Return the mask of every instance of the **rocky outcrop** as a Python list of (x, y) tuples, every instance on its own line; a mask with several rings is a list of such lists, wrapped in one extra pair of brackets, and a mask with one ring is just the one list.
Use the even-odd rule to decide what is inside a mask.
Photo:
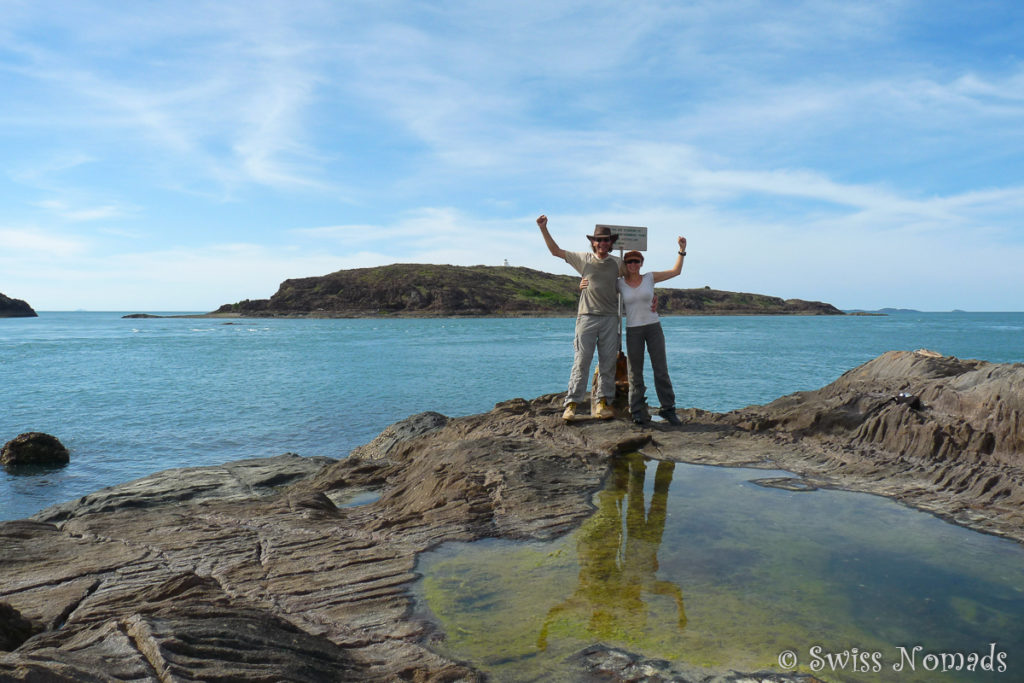
[[(0, 655), (1, 680), (413, 680), (422, 681), (483, 680), (469, 665), (446, 659), (431, 648), (437, 628), (414, 615), (409, 592), (418, 554), (443, 542), (493, 537), (550, 539), (573, 528), (593, 512), (591, 498), (608, 471), (610, 455), (636, 451), (664, 460), (788, 469), (802, 476), (802, 487), (833, 486), (890, 495), (971, 526), (1024, 541), (1019, 504), (1023, 484), (1017, 402), (1021, 367), (894, 352), (853, 370), (828, 387), (727, 414), (686, 411), (681, 428), (658, 422), (642, 429), (625, 420), (561, 422), (561, 394), (507, 401), (486, 414), (457, 418), (426, 412), (394, 425), (343, 460), (309, 462), (295, 456), (165, 473), (43, 512), (29, 520), (0, 524), (0, 601), (32, 625), (14, 638), (16, 648)], [(732, 672), (697, 672), (598, 646), (578, 652), (579, 680), (731, 680), (748, 680)], [(374, 502), (346, 507), (353, 491), (377, 490)], [(981, 479), (950, 485), (951, 478), (966, 477), (970, 468), (986, 472)], [(766, 674), (754, 680), (787, 680), (783, 674)]]
[(37, 313), (32, 308), (29, 304), (22, 300), (10, 298), (0, 292), (0, 318), (9, 317), (37, 317)]
[(4, 444), (0, 451), (0, 463), (6, 468), (14, 468), (27, 465), (41, 465), (52, 466), (66, 465), (70, 459), (70, 451), (54, 436), (40, 432), (30, 432), (21, 434)]
[[(325, 276), (286, 280), (269, 300), (247, 300), (223, 306), (210, 315), (237, 315), (255, 317), (362, 317), (385, 316), (425, 317), (466, 316), (568, 316), (576, 313), (579, 290), (579, 277), (552, 274), (521, 267), (461, 266), (421, 264), (395, 264), (381, 267), (337, 271)], [(743, 293), (726, 292), (709, 289), (659, 289), (659, 311), (664, 314), (787, 314), (842, 315), (840, 311), (829, 304)]]
[[(1008, 524), (1024, 522), (1024, 438), (1024, 364), (999, 364), (948, 357), (921, 349), (915, 352), (890, 352), (848, 372), (825, 388), (786, 396), (764, 406), (755, 406), (721, 417), (719, 421), (755, 432), (783, 435), (820, 452), (823, 471), (845, 478), (854, 477), (877, 481), (883, 492), (968, 523), (973, 516), (995, 516)], [(891, 487), (883, 483), (894, 478), (902, 483)], [(1011, 534), (1020, 540), (1020, 531)]]

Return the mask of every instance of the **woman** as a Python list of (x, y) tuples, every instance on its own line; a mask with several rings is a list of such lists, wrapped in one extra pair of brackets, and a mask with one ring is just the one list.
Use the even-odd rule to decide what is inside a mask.
[(655, 284), (672, 278), (680, 274), (686, 252), (687, 239), (679, 236), (677, 261), (671, 270), (640, 273), (644, 258), (640, 251), (629, 251), (623, 257), (627, 274), (617, 280), (618, 289), (622, 296), (627, 318), (627, 330), (626, 341), (628, 365), (630, 411), (635, 424), (643, 424), (650, 419), (645, 402), (646, 389), (643, 375), (644, 353), (645, 346), (650, 356), (656, 391), (660, 404), (659, 415), (673, 425), (681, 425), (675, 410), (675, 397), (668, 371), (664, 336), (658, 315), (651, 305)]

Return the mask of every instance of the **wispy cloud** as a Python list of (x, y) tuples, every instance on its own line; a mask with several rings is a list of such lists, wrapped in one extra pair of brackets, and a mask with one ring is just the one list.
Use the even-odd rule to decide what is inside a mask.
[(30, 267), (41, 259), (62, 258), (72, 257), (87, 251), (87, 244), (81, 240), (36, 229), (12, 228), (0, 228), (0, 263), (5, 263), (7, 274), (11, 274), (9, 270), (16, 262)]
[[(174, 169), (230, 187), (245, 182), (271, 186), (329, 186), (305, 137), (306, 126), (303, 118), (318, 78), (314, 64), (298, 46), (301, 39), (275, 24), (265, 25), (258, 16), (209, 3), (207, 20), (160, 11), (147, 20), (127, 12), (102, 12), (109, 24), (86, 23), (81, 32), (53, 16), (50, 21), (77, 38), (67, 43), (30, 43), (9, 33), (2, 47), (19, 57), (7, 63), (7, 70), (44, 95), (36, 101), (16, 103), (0, 117), (23, 128), (46, 126), (66, 132), (85, 131), (82, 149), (96, 149), (90, 137), (108, 141), (120, 136), (142, 146), (152, 160), (162, 153), (169, 177)], [(43, 103), (60, 99), (61, 107), (42, 108)], [(82, 17), (71, 11), (68, 24)]]
[(73, 222), (81, 222), (102, 220), (121, 217), (130, 213), (123, 208), (111, 205), (105, 206), (77, 207), (60, 200), (37, 201), (36, 205), (66, 220)]

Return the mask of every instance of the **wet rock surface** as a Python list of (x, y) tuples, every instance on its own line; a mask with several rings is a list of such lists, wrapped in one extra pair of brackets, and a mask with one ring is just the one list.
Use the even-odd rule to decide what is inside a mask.
[(675, 664), (662, 660), (653, 660), (640, 657), (632, 653), (602, 645), (597, 645), (584, 649), (570, 659), (578, 668), (581, 679), (617, 683), (637, 682), (654, 683), (820, 683), (819, 679), (811, 675), (771, 672), (742, 673), (733, 671), (727, 672), (717, 672), (697, 667)]
[[(550, 539), (577, 527), (592, 511), (591, 496), (607, 474), (610, 455), (638, 450), (662, 460), (789, 469), (800, 477), (801, 486), (833, 486), (882, 493), (980, 529), (1023, 540), (1019, 503), (1022, 493), (1019, 391), (1024, 368), (895, 352), (852, 370), (828, 387), (727, 414), (685, 411), (681, 428), (657, 422), (641, 429), (626, 419), (561, 422), (561, 394), (503, 402), (489, 413), (457, 419), (427, 412), (397, 423), (341, 461), (290, 456), (162, 473), (47, 510), (31, 519), (0, 524), (0, 601), (31, 624), (32, 634), (0, 657), (1, 680), (244, 680), (248, 681), (405, 680), (431, 681), (482, 680), (482, 674), (433, 652), (429, 644), (444, 635), (413, 615), (409, 591), (418, 554), (443, 542), (493, 537)], [(672, 680), (786, 680), (784, 674), (701, 673), (619, 652), (595, 650), (579, 654), (580, 680), (634, 680), (642, 672)], [(378, 490), (381, 497), (365, 505), (339, 508), (332, 501), (354, 491)], [(920, 397), (920, 408), (892, 400), (900, 391)]]

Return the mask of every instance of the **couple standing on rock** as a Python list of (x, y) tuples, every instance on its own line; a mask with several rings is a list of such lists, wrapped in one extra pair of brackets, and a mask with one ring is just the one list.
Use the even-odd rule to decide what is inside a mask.
[(549, 234), (546, 215), (542, 215), (536, 220), (551, 255), (563, 259), (583, 276), (574, 341), (574, 359), (565, 401), (564, 420), (572, 420), (586, 393), (586, 384), (595, 348), (598, 353), (598, 372), (597, 405), (592, 407), (592, 416), (602, 419), (614, 418), (614, 411), (609, 404), (615, 397), (615, 371), (621, 324), (617, 294), (622, 293), (627, 319), (627, 349), (630, 412), (635, 423), (642, 424), (650, 419), (645, 403), (643, 368), (645, 347), (650, 355), (656, 391), (661, 405), (658, 414), (673, 425), (680, 424), (675, 408), (675, 397), (668, 371), (664, 336), (654, 304), (654, 284), (680, 275), (686, 251), (686, 239), (679, 236), (677, 261), (671, 270), (640, 274), (644, 256), (638, 251), (630, 251), (621, 259), (611, 254), (611, 248), (618, 237), (606, 226), (598, 226), (593, 235), (588, 235), (592, 252), (572, 252), (561, 249)]

